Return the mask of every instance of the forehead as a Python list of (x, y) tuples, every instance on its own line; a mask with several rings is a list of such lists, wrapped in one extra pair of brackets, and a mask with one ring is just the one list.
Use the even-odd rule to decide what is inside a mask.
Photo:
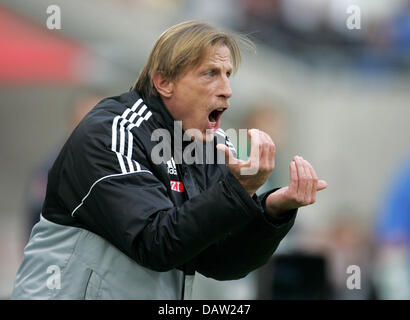
[(228, 47), (224, 45), (216, 45), (209, 47), (206, 51), (203, 58), (197, 67), (198, 68), (205, 67), (209, 65), (222, 64), (226, 66), (227, 67), (232, 68), (231, 61), (231, 53)]

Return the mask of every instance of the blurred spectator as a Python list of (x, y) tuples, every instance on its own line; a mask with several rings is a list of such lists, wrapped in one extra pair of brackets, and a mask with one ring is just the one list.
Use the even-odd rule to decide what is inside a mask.
[(392, 28), (391, 35), (393, 44), (399, 49), (401, 49), (409, 54), (410, 48), (410, 0), (408, 3), (403, 6), (402, 10), (400, 10), (394, 18), (392, 22)]
[[(361, 72), (384, 72), (388, 71), (401, 72), (410, 68), (409, 48), (410, 0), (394, 0), (387, 2), (364, 0), (353, 1), (346, 0), (241, 0), (243, 18), (238, 20), (236, 25), (239, 30), (253, 36), (265, 44), (296, 58), (310, 64), (331, 67), (340, 66), (353, 68)], [(360, 28), (351, 30), (347, 27), (346, 22), (351, 15), (346, 10), (353, 5), (361, 11), (353, 11), (360, 16)]]
[[(26, 205), (26, 238), (24, 243), (28, 240), (32, 227), (39, 221), (43, 203), (45, 197), (46, 191), (48, 172), (55, 160), (60, 150), (60, 146), (57, 146), (51, 153), (47, 155), (43, 161), (38, 167), (34, 169), (32, 174), (26, 186), (26, 197), (25, 201)], [(94, 93), (87, 92), (80, 95), (69, 109), (67, 117), (67, 136), (71, 133), (81, 120), (102, 98)]]
[(377, 257), (374, 277), (382, 299), (410, 299), (410, 157), (405, 164), (399, 170), (392, 184), (386, 189), (387, 193), (379, 215), (376, 226), (375, 235), (377, 247)]
[(309, 33), (315, 32), (319, 32), (323, 31), (323, 22), (326, 15), (326, 9), (328, 0), (288, 0), (284, 1), (281, 1), (281, 15), (284, 22), (291, 28), (300, 32)]
[[(287, 247), (287, 251), (282, 250), (280, 255), (276, 255), (269, 264), (260, 269), (259, 278), (259, 299), (316, 299), (353, 300), (378, 299), (378, 293), (375, 287), (371, 272), (373, 249), (370, 237), (365, 222), (358, 219), (359, 213), (346, 209), (339, 209), (337, 214), (340, 218), (332, 222), (331, 226), (324, 226), (320, 229), (316, 229), (300, 227), (292, 233), (292, 245)], [(349, 288), (347, 282), (352, 273), (348, 273), (349, 266), (356, 266), (360, 268), (360, 273), (358, 277), (360, 284), (360, 288)]]
[(243, 12), (243, 17), (237, 21), (238, 27), (241, 30), (253, 34), (255, 33), (255, 37), (260, 40), (270, 42), (274, 36), (275, 32), (273, 25), (278, 18), (278, 13), (279, 6), (280, 0), (273, 0), (269, 1), (263, 0), (242, 0), (241, 4)]
[(330, 299), (332, 294), (332, 288), (329, 276), (326, 257), (322, 254), (316, 253), (310, 253), (302, 251), (294, 251), (286, 254), (276, 254), (270, 263), (262, 267), (258, 273), (264, 277), (259, 277), (259, 282), (258, 299), (278, 299), (282, 300), (309, 299)]
[[(339, 218), (334, 221), (330, 229), (328, 238), (329, 244), (326, 254), (329, 262), (331, 279), (334, 287), (332, 299), (343, 300), (360, 300), (377, 299), (378, 296), (373, 283), (372, 275), (370, 271), (373, 257), (373, 250), (370, 235), (363, 222), (356, 218), (362, 215), (350, 209), (339, 210), (337, 215)], [(358, 276), (360, 284), (360, 288), (348, 288), (347, 281), (352, 274), (348, 272), (350, 266), (356, 266), (360, 268), (360, 276)]]

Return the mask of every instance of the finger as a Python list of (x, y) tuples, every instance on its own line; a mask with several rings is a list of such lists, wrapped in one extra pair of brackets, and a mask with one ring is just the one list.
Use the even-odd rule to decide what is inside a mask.
[(274, 158), (276, 147), (270, 136), (268, 134), (264, 133), (264, 134), (266, 138), (266, 143), (268, 144), (267, 153), (268, 154), (267, 158), (268, 164), (268, 168), (270, 171), (274, 170), (275, 166), (275, 158)]
[(316, 200), (316, 194), (318, 182), (318, 179), (315, 171), (312, 165), (307, 161), (306, 161), (308, 165), (310, 173), (311, 173), (313, 185), (312, 184), (311, 197), (311, 201), (313, 204)]
[(296, 170), (298, 177), (298, 187), (296, 191), (296, 200), (299, 201), (303, 196), (301, 197), (300, 193), (302, 188), (303, 172), (300, 168), (300, 161), (299, 156), (296, 156), (293, 158), (295, 162)]
[(316, 181), (317, 179), (316, 190), (316, 191), (320, 191), (327, 188), (328, 185), (326, 181), (324, 180), (318, 180), (317, 174), (316, 173), (313, 167), (313, 166), (310, 165), (313, 176)]
[(296, 165), (295, 160), (291, 161), (289, 166), (290, 174), (289, 191), (291, 195), (295, 195), (297, 194), (298, 186), (298, 177)]
[(269, 153), (269, 162), (271, 170), (274, 170), (275, 168), (275, 152), (276, 148), (274, 144), (272, 144), (271, 146), (270, 144)]
[(260, 160), (260, 168), (264, 171), (271, 171), (270, 166), (271, 168), (271, 164), (269, 160), (270, 154), (270, 145), (271, 143), (267, 136), (264, 132), (260, 131), (261, 144), (261, 148), (262, 152), (259, 158)]
[(269, 165), (269, 160), (268, 162), (269, 154), (269, 150), (267, 142), (262, 132), (260, 132), (260, 148), (261, 152), (259, 156), (259, 167), (263, 170), (261, 171), (266, 171)]
[(318, 183), (317, 187), (317, 191), (320, 191), (327, 188), (328, 185), (326, 181), (324, 180), (319, 180)]
[(305, 173), (301, 158), (298, 155), (296, 158), (296, 165), (298, 176), (299, 181), (297, 194), (298, 200), (299, 201), (303, 202), (304, 200), (305, 193), (307, 182)]
[(251, 129), (247, 131), (249, 136), (250, 136), (251, 140), (251, 149), (249, 159), (252, 162), (259, 162), (262, 152), (261, 136), (259, 130), (255, 129)]
[(253, 175), (259, 172), (261, 163), (261, 159), (263, 156), (263, 144), (262, 144), (260, 131), (256, 129), (252, 129), (248, 130), (248, 132), (249, 137), (250, 135), (251, 141), (251, 148), (250, 155), (247, 162), (247, 167), (250, 173), (247, 170), (247, 174), (252, 174)]
[(306, 189), (304, 194), (304, 198), (305, 204), (311, 204), (311, 196), (313, 184), (311, 173), (308, 165), (307, 161), (302, 158), (304, 157), (301, 157), (304, 170), (306, 177)]

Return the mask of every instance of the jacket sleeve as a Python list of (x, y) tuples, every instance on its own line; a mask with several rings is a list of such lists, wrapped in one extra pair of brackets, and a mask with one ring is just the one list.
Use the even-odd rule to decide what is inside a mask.
[[(265, 209), (265, 201), (267, 196), (278, 189), (275, 189), (263, 194), (258, 197), (254, 196), (253, 200), (260, 203), (263, 209), (263, 213), (235, 231), (230, 233), (223, 239), (209, 247), (196, 257), (194, 265), (195, 270), (207, 277), (213, 278), (217, 280), (232, 280), (239, 279), (245, 276), (250, 272), (260, 267), (265, 264), (277, 248), (280, 242), (286, 235), (293, 225), (296, 217), (297, 210), (286, 212), (283, 218), (275, 219), (268, 214)], [(250, 198), (247, 193), (242, 196)]]

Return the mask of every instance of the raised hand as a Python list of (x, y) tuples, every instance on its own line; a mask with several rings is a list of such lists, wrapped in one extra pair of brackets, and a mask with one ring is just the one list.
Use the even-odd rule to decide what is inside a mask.
[(318, 180), (318, 178), (315, 171), (310, 163), (299, 156), (295, 156), (291, 162), (289, 167), (290, 171), (290, 179), (289, 186), (282, 188), (271, 194), (270, 194), (266, 200), (266, 208), (268, 212), (274, 216), (277, 216), (286, 211), (312, 204), (316, 201), (316, 192), (327, 188), (327, 182), (323, 180)]
[(275, 152), (275, 146), (269, 135), (262, 131), (255, 129), (251, 129), (247, 131), (251, 139), (251, 148), (250, 155), (247, 161), (240, 160), (235, 157), (226, 145), (220, 144), (217, 145), (217, 149), (223, 151), (225, 155), (225, 163), (230, 171), (237, 179), (245, 189), (251, 196), (256, 192), (256, 190), (266, 182), (274, 168), (275, 164), (274, 156)]

